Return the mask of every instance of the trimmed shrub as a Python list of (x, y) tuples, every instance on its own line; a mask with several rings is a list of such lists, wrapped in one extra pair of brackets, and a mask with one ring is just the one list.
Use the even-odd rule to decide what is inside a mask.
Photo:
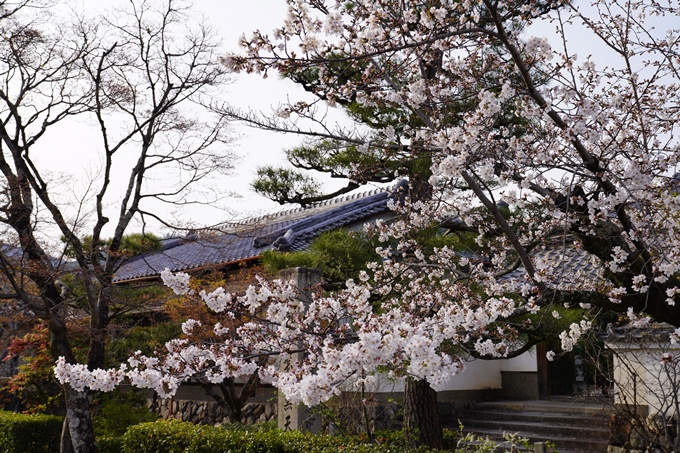
[(60, 439), (63, 421), (62, 417), (46, 415), (26, 415), (0, 411), (0, 453), (59, 453)]
[(121, 453), (123, 446), (123, 440), (122, 436), (96, 436), (96, 442), (98, 450), (98, 453)]
[[(296, 431), (280, 431), (276, 429), (228, 429), (216, 427), (194, 425), (190, 423), (172, 420), (141, 424), (130, 427), (123, 438), (123, 453), (339, 453), (414, 453), (403, 442), (403, 437), (396, 434), (381, 437), (378, 444), (369, 444), (362, 442), (357, 438), (307, 434)], [(447, 439), (449, 444), (453, 444), (453, 434), (448, 432)], [(430, 451), (422, 447), (418, 452), (424, 453)]]
[(186, 423), (173, 420), (145, 423), (133, 426), (128, 429), (123, 437), (123, 453), (184, 453), (185, 449), (198, 437), (198, 431), (202, 427)]
[(188, 423), (175, 420), (168, 420), (149, 423), (144, 423), (130, 427), (123, 437), (123, 453), (225, 453), (230, 450), (234, 453), (286, 453), (283, 447), (284, 439), (277, 431), (234, 430)]
[(123, 391), (119, 390), (111, 393), (97, 395), (95, 402), (91, 407), (92, 409), (94, 429), (96, 437), (109, 438), (122, 437), (129, 426), (135, 425), (141, 423), (155, 421), (159, 419), (158, 415), (150, 412), (146, 405), (146, 398), (139, 392), (126, 389)]

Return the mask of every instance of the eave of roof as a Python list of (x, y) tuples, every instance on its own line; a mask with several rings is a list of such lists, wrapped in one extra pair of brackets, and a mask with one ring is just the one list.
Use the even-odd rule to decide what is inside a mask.
[(180, 244), (173, 243), (174, 247), (160, 251), (144, 254), (130, 259), (121, 265), (113, 279), (114, 283), (120, 283), (155, 278), (166, 268), (174, 272), (205, 269), (213, 267), (227, 266), (259, 258), (265, 250), (275, 248), (281, 250), (299, 251), (305, 249), (313, 239), (325, 231), (365, 223), (375, 217), (389, 212), (388, 201), (403, 184), (399, 184), (394, 188), (385, 190), (379, 189), (361, 194), (338, 198), (307, 209), (297, 209), (259, 218), (223, 225), (223, 233), (212, 238), (187, 240)]

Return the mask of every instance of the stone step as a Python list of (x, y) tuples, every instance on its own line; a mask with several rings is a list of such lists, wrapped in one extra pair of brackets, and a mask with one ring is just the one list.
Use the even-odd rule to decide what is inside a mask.
[(533, 433), (537, 436), (548, 436), (571, 437), (601, 441), (607, 441), (609, 436), (609, 431), (604, 426), (600, 427), (599, 426), (587, 428), (582, 426), (570, 426), (566, 424), (558, 424), (538, 422), (530, 422), (522, 420), (509, 420), (503, 421), (490, 419), (486, 420), (476, 420), (471, 418), (462, 422), (464, 427), (474, 431), (478, 430), (491, 431), (512, 433), (521, 431)]
[[(495, 440), (488, 438), (494, 442), (495, 446), (494, 453), (507, 453), (512, 451), (513, 445), (512, 443), (499, 440)], [(460, 448), (464, 446), (470, 449), (470, 451), (477, 451), (484, 447), (483, 452), (489, 451), (487, 445), (483, 445), (483, 440), (476, 440), (474, 441), (465, 443), (460, 445)], [(522, 444), (519, 445), (515, 444), (514, 447), (516, 452), (529, 452), (534, 453), (535, 451), (533, 444), (529, 445), (528, 449)]]
[(485, 402), (477, 403), (474, 409), (481, 410), (519, 412), (547, 412), (567, 414), (586, 415), (600, 415), (604, 416), (608, 415), (612, 412), (604, 408), (602, 404), (586, 403), (574, 403), (559, 401), (494, 401), (490, 402)]
[(606, 422), (610, 419), (602, 415), (588, 415), (550, 412), (534, 412), (536, 411), (524, 412), (494, 411), (488, 410), (471, 410), (464, 413), (460, 420), (466, 425), (465, 421), (475, 420), (486, 420), (509, 421), (535, 422), (561, 426), (566, 425), (566, 426), (607, 429)]
[[(578, 452), (599, 453), (603, 453), (607, 452), (608, 444), (607, 440), (599, 440), (580, 438), (568, 437), (556, 435), (542, 435), (529, 431), (516, 431), (511, 433), (516, 435), (521, 438), (528, 438), (531, 444), (538, 442), (550, 442), (555, 445), (559, 453), (574, 453)], [(499, 442), (504, 442), (504, 438), (503, 433), (496, 429), (472, 429), (464, 428), (463, 433), (472, 433), (476, 436), (484, 438), (488, 437), (490, 439)]]
[(460, 416), (460, 420), (449, 419), (446, 424), (457, 426), (459, 421), (464, 425), (464, 431), (499, 442), (504, 442), (504, 433), (516, 434), (520, 437), (528, 438), (531, 444), (548, 441), (556, 445), (559, 453), (592, 453), (607, 452), (609, 436), (609, 430), (606, 423), (611, 412), (604, 409), (602, 404), (570, 400), (564, 401), (499, 401), (478, 403)]

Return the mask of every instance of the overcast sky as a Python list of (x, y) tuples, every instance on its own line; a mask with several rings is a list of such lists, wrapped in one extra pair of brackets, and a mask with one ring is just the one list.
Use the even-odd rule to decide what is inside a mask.
[[(162, 211), (161, 216), (177, 216), (179, 220), (189, 221), (199, 225), (211, 225), (222, 222), (291, 208), (295, 206), (283, 207), (254, 193), (249, 186), (255, 177), (256, 167), (267, 164), (286, 163), (283, 149), (300, 143), (301, 139), (296, 136), (272, 133), (233, 124), (233, 134), (238, 137), (232, 146), (233, 151), (240, 157), (232, 176), (221, 178), (218, 183), (222, 189), (237, 192), (242, 197), (225, 200), (224, 204), (231, 212), (205, 207), (183, 208), (180, 212)], [(58, 182), (59, 194), (65, 199), (80, 192), (91, 174), (101, 167), (100, 153), (96, 152), (100, 139), (96, 125), (92, 119), (87, 120), (79, 119), (53, 129), (52, 135), (41, 140), (40, 146), (33, 154)], [(221, 38), (225, 50), (236, 50), (239, 37), (257, 29), (270, 33), (285, 18), (285, 0), (193, 0), (193, 8), (197, 16), (203, 16)], [(298, 99), (310, 96), (299, 87), (272, 74), (269, 78), (263, 79), (257, 75), (237, 75), (228, 87), (222, 101), (245, 110), (250, 109), (267, 112), (287, 99)], [(84, 9), (89, 10), (125, 4), (127, 0), (108, 0), (97, 4), (84, 2)], [(132, 161), (126, 163), (127, 171), (118, 173), (120, 191), (124, 187), (129, 176)], [(327, 189), (335, 189), (341, 186), (341, 182), (328, 180)], [(342, 122), (341, 111), (334, 115)], [(116, 203), (111, 203), (110, 210), (117, 209)], [(131, 230), (139, 230), (141, 226), (135, 225)], [(107, 216), (115, 218), (115, 211)], [(156, 229), (161, 230), (160, 226), (151, 226)]]

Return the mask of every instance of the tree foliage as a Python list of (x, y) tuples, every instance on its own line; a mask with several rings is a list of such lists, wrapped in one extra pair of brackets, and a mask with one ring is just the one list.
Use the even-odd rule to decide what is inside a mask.
[[(119, 259), (135, 256), (151, 251), (160, 250), (162, 246), (160, 238), (152, 233), (133, 233), (123, 236), (118, 252)], [(98, 250), (100, 255), (100, 260), (106, 259), (109, 248), (113, 242), (113, 238), (101, 239), (97, 245), (93, 248), (92, 238), (91, 234), (80, 239), (83, 245), (86, 250)], [(65, 255), (71, 258), (75, 258), (75, 253), (72, 246), (67, 246), (65, 250)], [(61, 240), (65, 243), (66, 239), (62, 236)]]
[[(413, 208), (412, 215), (440, 222), (459, 216), (466, 225), (495, 238), (496, 274), (502, 274), (517, 257), (536, 288), (536, 303), (550, 304), (578, 296), (604, 308), (626, 313), (630, 309), (678, 325), (678, 313), (672, 298), (677, 286), (672, 255), (656, 244), (672, 242), (676, 225), (674, 210), (676, 161), (676, 102), (669, 93), (677, 87), (677, 35), (670, 18), (678, 9), (674, 3), (664, 6), (646, 2), (604, 3), (581, 7), (569, 2), (519, 2), (502, 4), (490, 1), (470, 2), (453, 5), (437, 2), (399, 4), (385, 0), (368, 7), (350, 2), (333, 6), (316, 3), (290, 3), (293, 20), (282, 27), (276, 39), (257, 33), (242, 42), (248, 54), (227, 56), (224, 61), (232, 70), (262, 72), (277, 70), (298, 81), (313, 73), (315, 82), (304, 85), (326, 101), (354, 100), (372, 108), (392, 108), (408, 112), (421, 122), (403, 125), (404, 134), (396, 136), (390, 127), (374, 130), (371, 136), (346, 138), (368, 153), (386, 152), (395, 147), (417, 146), (430, 151), (433, 160), (431, 184), (436, 195), (429, 204)], [(576, 288), (566, 284), (565, 276), (553, 276), (530, 255), (538, 244), (546, 243), (559, 232), (576, 239), (577, 244), (599, 260), (604, 284)], [(595, 56), (579, 57), (567, 39), (574, 33), (585, 33), (604, 44), (602, 56), (612, 63), (598, 65)], [(501, 197), (517, 208), (532, 203), (536, 215), (505, 219), (494, 201)], [(556, 40), (532, 36), (534, 28), (547, 23), (557, 24)], [(312, 113), (310, 104), (294, 103), (279, 109), (303, 117)], [(361, 75), (339, 78), (335, 70), (339, 59)], [(468, 100), (468, 108), (457, 110), (456, 121), (450, 121), (449, 108)], [(482, 204), (492, 217), (475, 214), (468, 206)], [(504, 121), (508, 111), (519, 121)], [(564, 281), (563, 285), (546, 284), (553, 280)]]
[(343, 282), (350, 278), (357, 278), (360, 271), (365, 269), (366, 263), (374, 261), (377, 257), (375, 251), (376, 240), (364, 234), (339, 230), (324, 233), (310, 243), (308, 250), (297, 252), (264, 251), (262, 260), (265, 268), (271, 272), (276, 272), (287, 268), (298, 267), (307, 267), (320, 270), (327, 280)]
[(48, 332), (46, 326), (38, 325), (29, 333), (20, 338), (15, 338), (9, 346), (7, 361), (20, 356), (22, 361), (17, 373), (9, 378), (3, 390), (15, 396), (19, 399), (21, 407), (25, 412), (32, 413), (55, 414), (58, 410), (61, 403), (60, 398), (62, 394), (61, 387), (54, 378), (53, 371), (53, 360), (49, 352)]
[[(219, 343), (222, 332), (229, 331), (236, 335), (240, 325), (247, 322), (247, 318), (243, 318), (217, 313), (209, 309), (202, 301), (195, 298), (183, 296), (167, 300), (164, 311), (175, 325), (181, 326), (184, 338), (201, 343)], [(258, 373), (252, 373), (238, 381), (232, 375), (221, 381), (212, 380), (200, 375), (195, 381), (204, 390), (205, 394), (213, 399), (216, 403), (222, 407), (232, 423), (242, 422), (243, 411), (249, 399), (256, 395), (257, 390), (261, 383)], [(235, 273), (228, 275), (218, 270), (204, 274), (194, 280), (193, 285), (195, 291), (213, 291), (218, 288), (228, 285), (233, 288), (246, 287), (254, 280), (256, 275), (269, 273), (259, 266), (239, 268)]]

